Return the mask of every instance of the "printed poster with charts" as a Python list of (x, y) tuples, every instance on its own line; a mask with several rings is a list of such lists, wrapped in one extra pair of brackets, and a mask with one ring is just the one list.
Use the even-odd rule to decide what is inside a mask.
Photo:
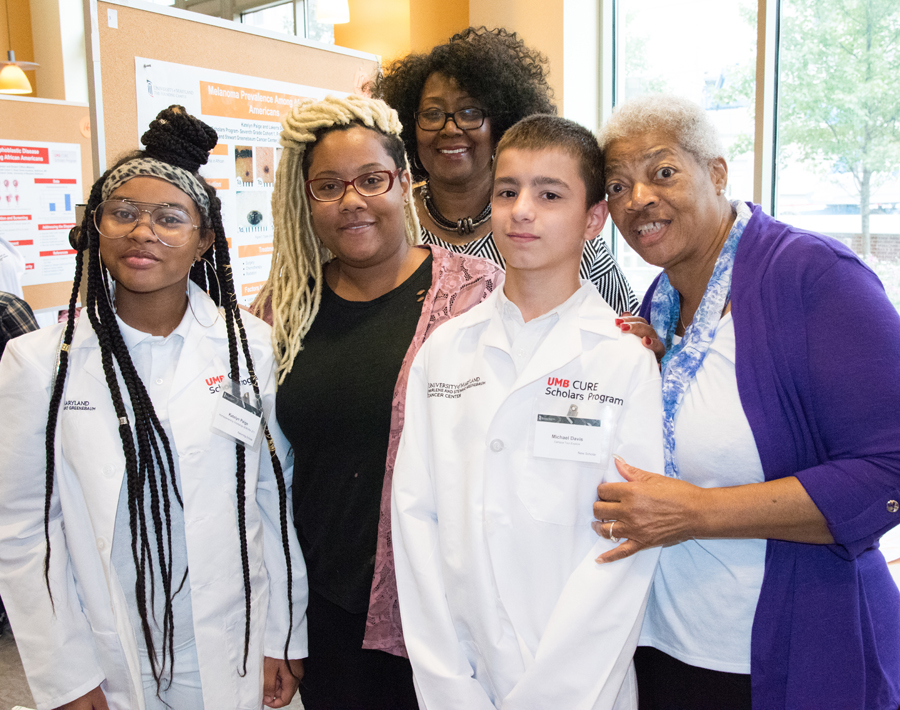
[(342, 92), (137, 57), (135, 61), (136, 76), (139, 138), (160, 111), (177, 103), (218, 131), (219, 142), (200, 172), (215, 188), (222, 202), (224, 228), (229, 239), (235, 286), (240, 304), (249, 305), (268, 277), (272, 254), (273, 226), (271, 203), (275, 174), (282, 151), (279, 142), (281, 119), (295, 103), (305, 98), (322, 98), (329, 94), (346, 95)]
[(76, 144), (7, 140), (0, 138), (0, 233), (12, 244), (19, 249), (26, 262), (26, 271), (22, 280), (23, 286), (70, 281), (74, 275), (75, 253), (68, 241), (68, 233), (76, 222), (75, 205), (82, 200), (81, 145)]

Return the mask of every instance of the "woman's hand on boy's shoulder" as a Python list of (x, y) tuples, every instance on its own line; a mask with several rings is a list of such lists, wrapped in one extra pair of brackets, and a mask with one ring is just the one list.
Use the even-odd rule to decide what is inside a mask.
[(264, 657), (264, 703), (267, 707), (276, 708), (282, 708), (289, 705), (295, 693), (304, 674), (304, 668), (302, 659), (290, 659), (290, 668), (283, 658)]
[(635, 316), (626, 310), (621, 317), (615, 319), (615, 324), (624, 333), (632, 334), (639, 338), (644, 346), (653, 352), (659, 362), (665, 354), (665, 347), (652, 326), (644, 319), (638, 316)]

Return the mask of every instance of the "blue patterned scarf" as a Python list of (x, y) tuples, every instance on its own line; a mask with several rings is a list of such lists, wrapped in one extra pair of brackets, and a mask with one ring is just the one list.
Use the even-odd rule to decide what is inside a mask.
[(664, 418), (665, 474), (670, 477), (680, 478), (675, 459), (675, 419), (689, 385), (702, 364), (714, 336), (723, 311), (730, 298), (733, 264), (739, 240), (751, 216), (750, 208), (743, 202), (735, 200), (732, 204), (736, 218), (715, 265), (713, 273), (699, 307), (680, 342), (672, 345), (680, 314), (680, 296), (671, 285), (665, 273), (661, 276), (651, 302), (651, 324), (665, 344), (666, 353), (661, 362)]

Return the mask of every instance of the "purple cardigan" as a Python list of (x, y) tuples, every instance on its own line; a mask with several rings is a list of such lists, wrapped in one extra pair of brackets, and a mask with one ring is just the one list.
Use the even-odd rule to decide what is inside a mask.
[[(836, 544), (816, 545), (773, 540), (767, 542), (764, 578), (752, 628), (751, 671), (753, 708), (896, 710), (900, 704), (900, 594), (876, 545), (880, 536), (900, 520), (900, 319), (876, 276), (847, 248), (834, 239), (792, 228), (765, 215), (759, 206), (751, 205), (753, 214), (739, 242), (734, 265), (731, 300), (736, 342), (736, 375), (740, 399), (755, 439), (767, 481), (795, 474), (826, 519)], [(647, 321), (656, 280), (644, 298), (640, 313)]]

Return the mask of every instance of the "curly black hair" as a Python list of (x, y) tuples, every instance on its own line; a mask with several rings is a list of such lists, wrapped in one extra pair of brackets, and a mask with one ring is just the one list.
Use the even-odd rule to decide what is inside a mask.
[(553, 92), (547, 81), (548, 61), (544, 55), (527, 47), (517, 34), (502, 28), (490, 30), (483, 26), (478, 28), (470, 27), (454, 36), (446, 43), (435, 47), (427, 54), (410, 54), (389, 64), (371, 88), (375, 97), (383, 100), (397, 111), (403, 127), (402, 136), (416, 179), (424, 179), (426, 175), (417, 158), (417, 146), (414, 116), (426, 81), (431, 74), (440, 73), (455, 80), (463, 90), (482, 103), (491, 119), (492, 139), (495, 146), (508, 128), (524, 117), (535, 113), (556, 114), (556, 108), (552, 101)]

